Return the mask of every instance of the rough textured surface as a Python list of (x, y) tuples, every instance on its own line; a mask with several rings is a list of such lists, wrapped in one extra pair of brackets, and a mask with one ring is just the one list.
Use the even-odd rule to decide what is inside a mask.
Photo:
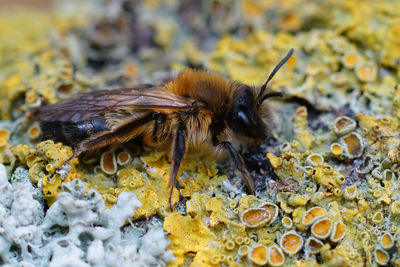
[[(132, 192), (124, 192), (119, 195), (118, 200), (112, 208), (106, 210), (104, 201), (99, 193), (93, 189), (88, 191), (83, 182), (77, 178), (71, 182), (62, 184), (62, 193), (58, 194), (57, 200), (45, 211), (43, 205), (40, 201), (43, 197), (34, 187), (28, 177), (27, 171), (21, 167), (16, 168), (11, 184), (7, 180), (6, 168), (1, 163), (0, 168), (1, 195), (0, 208), (0, 231), (1, 235), (0, 250), (1, 262), (5, 264), (15, 265), (19, 262), (29, 263), (33, 266), (87, 266), (91, 265), (100, 266), (156, 266), (163, 265), (175, 259), (172, 253), (165, 251), (169, 244), (160, 225), (154, 224), (147, 232), (132, 225), (121, 230), (128, 218), (133, 216), (136, 209), (142, 207), (140, 203)], [(136, 238), (130, 238), (136, 232)]]
[[(396, 1), (302, 1), (298, 0), (270, 1), (165, 1), (151, 0), (135, 1), (97, 1), (57, 3), (54, 12), (18, 11), (0, 16), (0, 40), (0, 192), (0, 264), (9, 264), (62, 266), (66, 254), (75, 266), (148, 265), (212, 265), (244, 266), (255, 262), (283, 262), (287, 266), (347, 266), (400, 265), (400, 141), (399, 137), (400, 109), (400, 3)], [(169, 212), (167, 183), (170, 166), (168, 151), (155, 151), (132, 142), (106, 149), (115, 155), (123, 151), (130, 154), (131, 161), (119, 165), (108, 175), (103, 172), (100, 160), (103, 150), (71, 162), (71, 169), (61, 168), (62, 164), (72, 153), (71, 148), (50, 141), (40, 142), (40, 131), (32, 114), (37, 106), (67, 98), (75, 93), (103, 88), (127, 87), (142, 83), (161, 83), (185, 67), (206, 68), (251, 85), (263, 83), (271, 70), (292, 46), (296, 52), (273, 80), (270, 90), (286, 93), (285, 98), (271, 100), (276, 124), (271, 138), (263, 144), (243, 151), (246, 163), (255, 181), (258, 196), (248, 196), (241, 180), (233, 171), (229, 162), (217, 162), (205, 145), (189, 152), (184, 161), (180, 177), (180, 190), (174, 190), (172, 201), (177, 211)], [(256, 228), (245, 227), (242, 214)], [(276, 217), (273, 208), (265, 202), (275, 203), (278, 208)]]

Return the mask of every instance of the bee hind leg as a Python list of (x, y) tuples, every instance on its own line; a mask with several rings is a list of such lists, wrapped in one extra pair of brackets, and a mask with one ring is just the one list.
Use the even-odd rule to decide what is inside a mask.
[(77, 157), (84, 152), (84, 150), (80, 150), (78, 149), (73, 153), (74, 154), (65, 161), (64, 162), (61, 167), (55, 170), (55, 172), (61, 175), (61, 178), (63, 181), (68, 174), (71, 168), (71, 165), (69, 165), (69, 162), (75, 158)]
[(227, 150), (233, 162), (236, 169), (240, 172), (245, 183), (247, 187), (251, 194), (255, 195), (255, 187), (254, 182), (250, 174), (246, 168), (243, 159), (239, 153), (232, 145), (230, 142), (224, 141), (225, 142), (220, 142), (216, 144), (217, 149)]
[[(109, 143), (105, 142), (105, 141), (109, 140), (107, 135), (103, 135), (95, 138), (86, 139), (77, 144), (75, 149), (73, 155), (71, 156), (65, 161), (60, 169), (60, 170), (55, 171), (58, 172), (64, 170), (62, 169), (67, 169), (71, 167), (69, 164), (70, 161), (78, 157), (83, 153), (87, 151), (91, 151), (98, 148), (101, 148), (107, 145)], [(61, 174), (64, 175), (65, 171)], [(67, 171), (65, 175), (69, 172)]]
[(172, 202), (171, 204), (172, 199), (173, 189), (175, 188), (176, 184), (177, 176), (179, 169), (181, 163), (184, 157), (185, 151), (185, 140), (184, 133), (182, 129), (178, 128), (175, 132), (173, 139), (171, 155), (172, 157), (172, 163), (169, 183), (168, 186), (170, 187), (169, 198), (169, 202), (170, 210), (173, 211)]

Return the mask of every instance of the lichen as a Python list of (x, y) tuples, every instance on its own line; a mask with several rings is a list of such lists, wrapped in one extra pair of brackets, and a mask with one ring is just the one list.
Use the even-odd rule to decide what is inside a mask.
[[(247, 0), (239, 2), (206, 0), (201, 3), (175, 0), (111, 1), (96, 0), (83, 3), (72, 1), (57, 4), (59, 9), (40, 13), (29, 11), (1, 12), (0, 21), (0, 94), (0, 230), (1, 264), (40, 265), (58, 266), (68, 260), (73, 265), (90, 265), (105, 266), (124, 265), (147, 266), (151, 265), (192, 266), (208, 265), (249, 266), (255, 259), (273, 266), (359, 266), (381, 264), (400, 265), (399, 235), (400, 215), (399, 189), (400, 165), (400, 92), (399, 41), (400, 5), (398, 1), (261, 1)], [(173, 191), (171, 202), (174, 212), (169, 207), (170, 147), (149, 148), (130, 142), (96, 151), (64, 164), (73, 152), (72, 148), (50, 141), (43, 141), (35, 112), (38, 106), (57, 102), (76, 93), (104, 88), (132, 87), (138, 84), (160, 84), (188, 66), (216, 71), (234, 80), (251, 85), (261, 85), (282, 57), (291, 47), (296, 51), (271, 82), (267, 90), (284, 93), (285, 97), (269, 99), (274, 126), (269, 140), (255, 147), (241, 150), (245, 162), (255, 181), (257, 194), (249, 196), (239, 175), (225, 159), (217, 159), (206, 144), (188, 150), (178, 175), (178, 186)], [(243, 215), (253, 211), (267, 220), (253, 227), (243, 221)], [(299, 247), (286, 247), (285, 237), (296, 237)], [(128, 221), (127, 232), (119, 230)]]
[(127, 218), (132, 217), (135, 210), (141, 206), (134, 194), (129, 192), (121, 193), (116, 204), (110, 209), (105, 209), (104, 201), (99, 193), (93, 189), (88, 191), (83, 182), (78, 179), (62, 185), (63, 192), (59, 193), (57, 199), (45, 213), (44, 205), (40, 201), (43, 197), (28, 177), (28, 171), (18, 168), (13, 175), (12, 184), (8, 181), (6, 168), (0, 163), (0, 188), (1, 192), (0, 205), (0, 229), (1, 235), (0, 240), (1, 246), (0, 255), (2, 263), (15, 265), (19, 262), (26, 262), (24, 264), (58, 266), (63, 265), (67, 259), (70, 264), (84, 266), (91, 264), (99, 264), (103, 266), (112, 266), (116, 264), (142, 266), (165, 264), (174, 260), (172, 253), (167, 250), (169, 242), (165, 237), (162, 228), (156, 225), (146, 233), (141, 235), (141, 244), (136, 244), (137, 239), (128, 239), (127, 233), (136, 229), (126, 229), (125, 232), (120, 232)]

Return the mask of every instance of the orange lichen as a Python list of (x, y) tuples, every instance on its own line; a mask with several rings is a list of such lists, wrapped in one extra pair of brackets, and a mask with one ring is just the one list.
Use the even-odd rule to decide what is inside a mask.
[(258, 265), (263, 265), (267, 263), (267, 248), (263, 245), (255, 245), (251, 250), (248, 255), (248, 259), (252, 261), (254, 263)]
[(281, 221), (283, 226), (285, 229), (289, 229), (293, 227), (293, 222), (291, 218), (287, 217), (283, 217)]
[(249, 251), (250, 251), (250, 247), (246, 245), (243, 245), (239, 247), (238, 252), (239, 256), (244, 257), (244, 256), (248, 255)]
[(378, 211), (373, 215), (372, 220), (372, 222), (377, 223), (381, 223), (383, 220), (383, 216), (382, 212)]
[(363, 149), (363, 145), (361, 137), (358, 134), (354, 133), (350, 133), (342, 138), (343, 143), (344, 143), (348, 158), (354, 158), (359, 157), (362, 155)]
[(305, 245), (305, 249), (307, 253), (311, 254), (315, 254), (319, 252), (323, 246), (324, 245), (322, 241), (313, 237), (309, 237), (306, 241)]
[(235, 243), (238, 245), (242, 245), (244, 242), (244, 237), (240, 236), (239, 236), (235, 238)]
[(228, 250), (232, 250), (234, 249), (236, 245), (234, 244), (236, 243), (231, 240), (227, 240), (225, 243), (225, 248)]
[(241, 215), (241, 221), (245, 227), (254, 228), (263, 226), (271, 220), (273, 215), (268, 210), (261, 208), (252, 208), (244, 211)]
[(117, 169), (117, 164), (114, 152), (110, 151), (106, 151), (108, 152), (103, 153), (100, 160), (100, 165), (102, 169), (105, 174), (112, 175), (116, 173)]
[(386, 265), (389, 261), (390, 257), (388, 253), (384, 250), (378, 247), (378, 248), (375, 249), (375, 261), (380, 265)]
[(314, 207), (310, 209), (304, 214), (303, 220), (302, 218), (302, 223), (307, 226), (312, 224), (317, 220), (327, 215), (327, 211), (323, 208), (321, 207)]
[(357, 194), (357, 189), (356, 185), (351, 185), (353, 186), (346, 187), (344, 190), (344, 195), (343, 195), (345, 199), (350, 200), (352, 200), (356, 198)]
[(367, 82), (371, 82), (375, 80), (377, 76), (378, 71), (376, 65), (370, 62), (365, 62), (367, 63), (362, 63), (357, 66), (356, 67), (355, 72), (360, 81)]
[(343, 65), (348, 68), (354, 68), (357, 64), (359, 61), (359, 56), (357, 54), (353, 53), (348, 53), (350, 54), (345, 54), (342, 60)]
[(289, 31), (295, 30), (299, 29), (302, 23), (301, 19), (299, 18), (297, 14), (292, 14), (294, 13), (286, 15), (284, 18), (283, 18), (280, 26), (282, 30)]
[(326, 239), (324, 238), (328, 237), (331, 232), (333, 224), (331, 220), (328, 218), (324, 218), (320, 219), (313, 224), (311, 228), (311, 234), (317, 238), (322, 239)]
[(95, 166), (94, 168), (94, 172), (95, 174), (99, 174), (103, 173), (103, 171), (101, 167), (102, 166)]
[(272, 224), (274, 222), (278, 215), (279, 209), (277, 205), (271, 202), (266, 202), (268, 203), (264, 203), (258, 207), (264, 209), (268, 211), (271, 217), (271, 219), (266, 223), (268, 224)]
[(298, 234), (294, 231), (289, 231), (282, 236), (280, 242), (280, 246), (287, 254), (291, 255), (295, 254), (302, 248), (303, 244), (303, 238)]
[(221, 262), (221, 258), (220, 255), (213, 255), (210, 261), (212, 262), (210, 263), (216, 265), (219, 264)]
[(117, 154), (117, 163), (122, 166), (123, 166), (130, 162), (131, 158), (130, 154), (128, 152), (124, 151), (123, 151)]
[(338, 156), (342, 155), (343, 153), (343, 149), (341, 145), (337, 143), (333, 143), (330, 147), (330, 149), (333, 155)]
[(391, 170), (387, 169), (383, 171), (383, 179), (386, 180), (393, 180), (395, 176), (395, 175)]
[(274, 266), (279, 266), (283, 265), (285, 261), (285, 257), (281, 249), (275, 244), (274, 244), (268, 247), (268, 253), (267, 258), (269, 265)]
[(10, 135), (9, 131), (5, 129), (0, 129), (0, 147), (2, 147), (6, 145), (9, 139)]
[(394, 240), (393, 236), (389, 233), (386, 233), (382, 235), (380, 239), (380, 243), (382, 247), (382, 248), (387, 250), (392, 248), (394, 244)]
[(348, 133), (352, 131), (356, 128), (356, 122), (352, 119), (346, 116), (342, 116), (337, 118), (336, 118), (334, 122), (334, 129), (335, 133), (339, 135), (343, 135)]
[(28, 130), (28, 134), (30, 139), (33, 140), (38, 139), (41, 134), (41, 130), (39, 126), (37, 125), (32, 125)]
[(306, 162), (310, 165), (314, 167), (321, 165), (324, 161), (324, 158), (319, 154), (316, 153), (309, 155), (306, 160)]
[(330, 236), (330, 240), (333, 242), (337, 242), (343, 239), (345, 235), (345, 224), (342, 222), (335, 222), (333, 228), (332, 232)]
[(124, 66), (124, 70), (126, 74), (130, 77), (134, 78), (138, 73), (138, 67), (136, 63), (132, 62), (127, 62)]

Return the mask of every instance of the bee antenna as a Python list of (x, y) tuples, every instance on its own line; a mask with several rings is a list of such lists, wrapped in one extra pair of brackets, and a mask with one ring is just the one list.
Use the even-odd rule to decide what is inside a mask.
[(262, 86), (259, 94), (257, 98), (258, 99), (257, 104), (258, 108), (264, 100), (270, 97), (275, 96), (282, 96), (282, 94), (278, 95), (275, 93), (270, 93), (266, 95), (263, 98), (262, 96), (268, 84), (272, 79), (277, 72), (287, 61), (292, 55), (294, 51), (294, 50), (292, 47), (286, 56), (285, 56), (273, 70), (269, 76), (267, 80)]
[[(259, 101), (260, 105), (265, 99), (272, 97), (283, 97), (284, 95), (283, 93), (279, 92), (272, 92), (270, 93), (269, 93), (263, 96)], [(259, 104), (258, 106), (260, 106)]]

